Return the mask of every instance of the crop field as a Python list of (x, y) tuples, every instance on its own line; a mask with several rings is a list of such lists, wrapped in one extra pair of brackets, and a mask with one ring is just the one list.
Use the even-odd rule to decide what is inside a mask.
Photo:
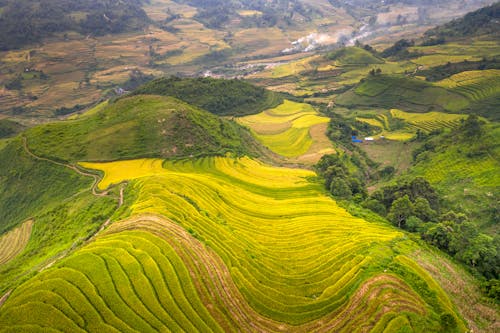
[(459, 93), (472, 100), (477, 101), (497, 95), (500, 95), (500, 70), (484, 70), (480, 71), (466, 71), (455, 75), (436, 83), (436, 85), (447, 88)]
[[(322, 155), (329, 152), (333, 152), (333, 148), (330, 142), (326, 140), (325, 127), (320, 125), (330, 122), (327, 117), (320, 116), (318, 112), (309, 104), (292, 102), (287, 100), (283, 104), (273, 109), (267, 110), (259, 114), (240, 118), (238, 119), (239, 123), (250, 128), (258, 139), (266, 146), (275, 152), (283, 156), (291, 158), (299, 158), (304, 155), (309, 155), (312, 163), (316, 162)], [(313, 156), (309, 154), (322, 152)], [(323, 131), (317, 129), (319, 126)]]
[(380, 128), (380, 132), (377, 135), (386, 139), (396, 141), (407, 141), (414, 137), (416, 131), (406, 127), (401, 129), (392, 129), (390, 123), (392, 116), (389, 112), (389, 114), (380, 113), (371, 118), (365, 117), (357, 117), (355, 118), (357, 121), (364, 122), (372, 126)]
[(0, 266), (8, 262), (18, 255), (19, 253), (23, 251), (30, 238), (33, 222), (34, 221), (30, 220), (25, 222), (20, 226), (8, 232), (0, 237)]
[(127, 190), (122, 220), (113, 224), (95, 240), (53, 268), (46, 270), (15, 290), (0, 311), (0, 326), (12, 330), (41, 330), (49, 326), (61, 330), (98, 332), (103, 330), (127, 332), (135, 330), (150, 332), (162, 330), (214, 331), (309, 332), (399, 331), (440, 331), (440, 315), (448, 314), (455, 318), (458, 331), (465, 331), (462, 321), (457, 317), (449, 300), (437, 284), (404, 253), (417, 247), (399, 232), (383, 223), (366, 221), (352, 216), (327, 196), (312, 171), (272, 167), (248, 158), (217, 157), (163, 163), (164, 170), (144, 177), (158, 161), (140, 161), (135, 169), (129, 168), (133, 160), (93, 165), (116, 182), (132, 179)]
[(395, 109), (391, 109), (390, 113), (393, 118), (402, 119), (415, 129), (419, 129), (425, 132), (431, 132), (431, 131), (443, 128), (448, 128), (452, 129), (456, 128), (461, 124), (461, 120), (463, 120), (468, 116), (457, 114), (451, 114), (439, 112), (417, 113), (410, 113)]
[(447, 43), (443, 45), (427, 46), (424, 47), (420, 46), (410, 48), (414, 51), (425, 54), (422, 56), (412, 60), (413, 63), (432, 67), (433, 66), (443, 65), (449, 62), (460, 62), (465, 60), (472, 61), (476, 61), (480, 60), (484, 57), (489, 58), (497, 57), (500, 53), (500, 47), (497, 42), (493, 41), (475, 40), (469, 40), (465, 43)]
[[(415, 113), (411, 113), (392, 108), (390, 111), (369, 116), (362, 116), (356, 117), (356, 120), (363, 122), (380, 129), (379, 135), (391, 140), (400, 141), (406, 141), (414, 137), (418, 130), (428, 133), (442, 128), (455, 129), (460, 125), (462, 120), (466, 118), (466, 115), (454, 114), (439, 112)], [(395, 130), (391, 124), (396, 120), (403, 120), (405, 123), (403, 128), (399, 125)]]

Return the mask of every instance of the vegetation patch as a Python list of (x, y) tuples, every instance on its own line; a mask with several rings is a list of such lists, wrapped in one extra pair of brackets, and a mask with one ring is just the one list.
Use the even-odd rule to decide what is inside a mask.
[(263, 88), (257, 87), (239, 80), (224, 80), (208, 78), (199, 78), (193, 79), (185, 78), (169, 77), (151, 81), (133, 92), (134, 95), (143, 94), (150, 94), (166, 96), (172, 96), (192, 105), (197, 106), (210, 112), (217, 115), (228, 116), (240, 116), (258, 113), (266, 109), (274, 107), (281, 103), (283, 100), (280, 96)]
[[(249, 133), (232, 121), (223, 119), (191, 106), (171, 97), (138, 95), (121, 99), (88, 115), (74, 120), (49, 124), (30, 129), (26, 134), (31, 147), (36, 154), (53, 157), (65, 161), (105, 161), (146, 157), (167, 157), (174, 158), (215, 154), (223, 155), (227, 152), (252, 154), (251, 150), (256, 149), (257, 145)], [(60, 145), (53, 145), (56, 140)]]

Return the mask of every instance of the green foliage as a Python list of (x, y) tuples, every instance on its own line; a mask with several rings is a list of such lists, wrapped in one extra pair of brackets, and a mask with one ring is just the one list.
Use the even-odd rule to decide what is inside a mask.
[[(97, 2), (88, 0), (79, 1), (63, 0), (30, 0), (22, 1), (8, 0), (3, 8), (0, 17), (0, 50), (7, 50), (21, 47), (27, 44), (36, 42), (57, 32), (76, 31), (85, 34), (103, 35), (109, 33), (119, 33), (143, 29), (150, 20), (141, 7), (142, 0), (132, 0), (120, 1), (106, 0)], [(79, 19), (71, 15), (76, 12), (84, 13), (83, 18)]]
[(21, 139), (15, 139), (0, 151), (0, 234), (14, 227), (25, 220), (53, 206), (62, 200), (71, 196), (85, 188), (90, 187), (91, 181), (88, 177), (84, 177), (67, 168), (44, 161), (36, 160), (25, 152)]
[(417, 57), (421, 54), (418, 54), (412, 53), (408, 51), (408, 48), (414, 46), (414, 41), (406, 40), (407, 39), (402, 39), (398, 41), (395, 44), (381, 52), (381, 56), (385, 58), (389, 58), (406, 59), (413, 57)]
[(255, 114), (267, 109), (274, 108), (283, 102), (283, 98), (275, 93), (239, 80), (227, 80), (208, 78), (185, 78), (169, 77), (154, 80), (140, 87), (131, 94), (135, 95), (142, 94), (147, 94), (167, 96), (172, 96), (192, 105), (199, 107), (217, 115), (230, 116), (239, 116)]
[(25, 128), (26, 127), (14, 121), (7, 119), (0, 119), (0, 139), (8, 138), (14, 136), (19, 133), (22, 132)]
[(430, 30), (425, 33), (425, 37), (442, 37), (446, 38), (453, 37), (467, 37), (483, 35), (487, 34), (495, 38), (500, 37), (500, 29), (497, 21), (500, 19), (500, 3), (496, 1), (496, 3), (467, 14), (462, 18), (457, 19), (443, 25)]
[[(143, 96), (139, 95), (121, 99), (97, 112), (75, 120), (42, 125), (29, 130), (26, 133), (30, 146), (36, 154), (67, 161), (97, 161), (151, 157), (178, 158), (199, 155), (219, 155), (231, 152), (238, 154), (252, 154), (258, 145), (247, 131), (234, 122), (217, 117), (205, 111), (193, 107), (171, 97), (153, 96)], [(56, 146), (53, 142), (60, 142)]]
[(332, 195), (338, 198), (344, 199), (348, 199), (352, 196), (352, 191), (348, 183), (344, 178), (338, 177), (333, 177), (330, 184), (330, 191)]
[(404, 228), (406, 224), (408, 218), (413, 215), (413, 206), (407, 194), (402, 197), (395, 200), (392, 204), (389, 212), (387, 217), (392, 223), (400, 228)]
[(482, 124), (480, 120), (477, 115), (470, 115), (463, 123), (460, 129), (466, 140), (470, 139), (475, 140), (479, 138), (483, 135), (484, 131)]
[(325, 180), (325, 186), (330, 192), (334, 196), (341, 199), (350, 199), (353, 195), (359, 197), (362, 201), (367, 195), (365, 181), (363, 172), (367, 167), (361, 161), (358, 154), (354, 154), (351, 156), (345, 155), (336, 154), (324, 155), (318, 162), (315, 167), (318, 172)]

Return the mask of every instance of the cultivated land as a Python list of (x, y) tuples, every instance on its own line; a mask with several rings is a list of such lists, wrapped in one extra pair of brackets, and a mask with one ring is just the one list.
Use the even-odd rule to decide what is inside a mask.
[(17, 256), (21, 252), (23, 251), (30, 238), (33, 221), (30, 220), (25, 222), (17, 228), (8, 232), (0, 237), (0, 265), (5, 264)]
[[(500, 320), (496, 297), (498, 214), (500, 176), (499, 113), (499, 43), (491, 36), (468, 35), (429, 46), (416, 45), (384, 58), (381, 51), (394, 43), (377, 36), (377, 28), (405, 38), (410, 29), (460, 12), (455, 2), (428, 13), (412, 6), (392, 5), (382, 12), (366, 8), (364, 1), (353, 0), (334, 10), (330, 1), (307, 1), (309, 12), (294, 9), (288, 18), (282, 9), (275, 25), (267, 26), (270, 13), (249, 8), (246, 0), (224, 3), (217, 15), (239, 3), (228, 21), (214, 22), (203, 1), (152, 0), (143, 8), (154, 21), (145, 31), (94, 38), (73, 33), (44, 40), (42, 45), (0, 53), (0, 83), (11, 87), (0, 91), (1, 113), (16, 114), (15, 122), (0, 114), (0, 332), (156, 332), (160, 331), (221, 332), (498, 332)], [(429, 191), (442, 207), (439, 214), (461, 222), (438, 220), (413, 221), (415, 230), (395, 228), (393, 217), (368, 210), (367, 192), (413, 180), (423, 177), (414, 191)], [(375, 49), (362, 45), (320, 53), (281, 54), (281, 50), (321, 25), (321, 37), (344, 28), (348, 36), (371, 16), (378, 18), (374, 27)], [(133, 87), (155, 75), (180, 72), (186, 74), (245, 75), (259, 85), (284, 94), (270, 92), (239, 80), (165, 78), (154, 80), (130, 94), (98, 103), (95, 107), (40, 126), (62, 105), (57, 114), (73, 113), (75, 104), (93, 103), (127, 81)], [(469, 262), (441, 245), (459, 241), (463, 249), (478, 249)], [(428, 230), (441, 232), (435, 244), (451, 256), (430, 245)], [(335, 191), (343, 181), (352, 195), (344, 199)], [(351, 142), (351, 136), (373, 137), (375, 141)], [(283, 6), (281, 2), (265, 2), (267, 6)], [(333, 154), (313, 166), (324, 154)], [(409, 209), (417, 213), (416, 199)], [(393, 194), (384, 191), (382, 200)]]
[(304, 163), (316, 163), (322, 155), (334, 152), (332, 144), (326, 136), (326, 124), (330, 120), (326, 117), (322, 116), (309, 104), (292, 102), (287, 100), (276, 108), (267, 110), (255, 115), (239, 118), (237, 122), (250, 128), (257, 139), (274, 152), (291, 160)]
[[(391, 330), (414, 328), (420, 331), (439, 331), (441, 327), (439, 316), (445, 313), (455, 319), (458, 331), (465, 329), (448, 298), (432, 278), (407, 256), (416, 245), (383, 223), (369, 222), (352, 216), (325, 195), (320, 184), (312, 180), (314, 173), (298, 169), (282, 169), (268, 166), (247, 158), (220, 157), (189, 161), (165, 162), (162, 171), (157, 168), (159, 161), (128, 161), (103, 164), (85, 164), (105, 172), (104, 182), (131, 181), (125, 201), (128, 209), (122, 213), (131, 217), (114, 224), (94, 242), (17, 289), (3, 306), (0, 321), (6, 329), (41, 329), (46, 326), (61, 329), (97, 331), (102, 329), (155, 331), (161, 328), (199, 330), (316, 331), (352, 331), (356, 329)], [(23, 317), (26, 311), (36, 311), (36, 317)]]

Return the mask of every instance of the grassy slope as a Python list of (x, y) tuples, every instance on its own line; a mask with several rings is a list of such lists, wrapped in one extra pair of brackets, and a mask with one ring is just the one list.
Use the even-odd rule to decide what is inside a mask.
[[(458, 332), (465, 329), (447, 297), (432, 278), (405, 256), (418, 247), (399, 232), (383, 224), (366, 221), (352, 216), (325, 195), (320, 183), (310, 179), (315, 174), (306, 170), (273, 168), (248, 159), (208, 158), (199, 160), (165, 163), (165, 169), (148, 176), (142, 176), (132, 181), (127, 197), (125, 216), (141, 214), (161, 214), (173, 222), (149, 215), (114, 224), (107, 233), (60, 264), (29, 281), (13, 293), (0, 311), (0, 323), (4, 328), (33, 329), (48, 326), (62, 329), (96, 331), (104, 329), (154, 331), (164, 327), (172, 329), (198, 330), (251, 331), (351, 331), (359, 327), (381, 331), (386, 327), (395, 330), (404, 327), (426, 332), (441, 331), (440, 316), (446, 313), (456, 318)], [(116, 181), (135, 177), (134, 171), (125, 167), (134, 160), (93, 166), (108, 171)], [(117, 170), (131, 170), (116, 175)]]
[[(140, 95), (122, 99), (88, 116), (74, 120), (49, 124), (30, 129), (26, 134), (31, 147), (36, 154), (53, 157), (61, 160), (72, 161), (88, 160), (99, 161), (148, 157), (166, 157), (175, 158), (196, 155), (223, 154), (230, 151), (239, 154), (245, 153), (250, 154), (254, 144), (249, 134), (234, 122), (222, 119), (170, 97)], [(54, 146), (54, 142), (61, 143)]]
[(172, 96), (184, 101), (192, 105), (197, 106), (214, 114), (226, 116), (240, 116), (258, 113), (266, 109), (274, 107), (281, 103), (283, 99), (275, 93), (239, 80), (224, 80), (209, 78), (195, 78), (197, 79), (169, 77), (171, 78), (161, 78), (148, 83), (134, 91), (133, 94), (150, 94), (168, 96)]
[(90, 187), (91, 180), (77, 174), (73, 171), (62, 166), (55, 165), (49, 162), (36, 160), (24, 151), (22, 140), (17, 137), (0, 150), (0, 234), (10, 229), (39, 212), (52, 207), (58, 202), (75, 194), (83, 189)]
[(335, 61), (336, 65), (342, 66), (353, 65), (358, 65), (381, 64), (385, 61), (375, 56), (369, 52), (361, 48), (355, 47), (348, 47), (346, 48), (342, 48), (337, 51), (331, 53), (326, 55), (327, 59)]
[(26, 128), (22, 125), (18, 123), (8, 119), (0, 119), (0, 139), (6, 138), (14, 136), (22, 131), (22, 130)]
[[(500, 128), (497, 124), (487, 125), (486, 135), (478, 140), (448, 138), (438, 143), (435, 152), (426, 152), (419, 159), (415, 167), (411, 169), (411, 175), (418, 175), (423, 176), (436, 186), (449, 201), (457, 204), (484, 228), (492, 228), (493, 233), (499, 227), (494, 224), (495, 216), (491, 214), (498, 205), (498, 201), (500, 182), (500, 167), (498, 162), (500, 158), (500, 145), (498, 139), (500, 135)], [(487, 152), (478, 156), (470, 156), (471, 152), (479, 150)]]
[(116, 201), (112, 198), (92, 196), (89, 191), (63, 200), (59, 199), (56, 204), (45, 207), (46, 210), (34, 214), (34, 221), (31, 231), (31, 236), (26, 245), (18, 255), (8, 262), (0, 265), (0, 295), (18, 285), (32, 276), (38, 271), (52, 264), (73, 249), (83, 244), (86, 239), (90, 238), (111, 215), (116, 208)]
[(400, 108), (408, 111), (423, 112), (435, 110), (436, 111), (457, 112), (467, 107), (471, 103), (467, 98), (459, 94), (417, 79), (396, 76), (382, 75), (377, 76), (369, 76), (353, 89), (339, 96), (336, 100), (337, 104), (350, 107), (363, 106), (391, 108)]

